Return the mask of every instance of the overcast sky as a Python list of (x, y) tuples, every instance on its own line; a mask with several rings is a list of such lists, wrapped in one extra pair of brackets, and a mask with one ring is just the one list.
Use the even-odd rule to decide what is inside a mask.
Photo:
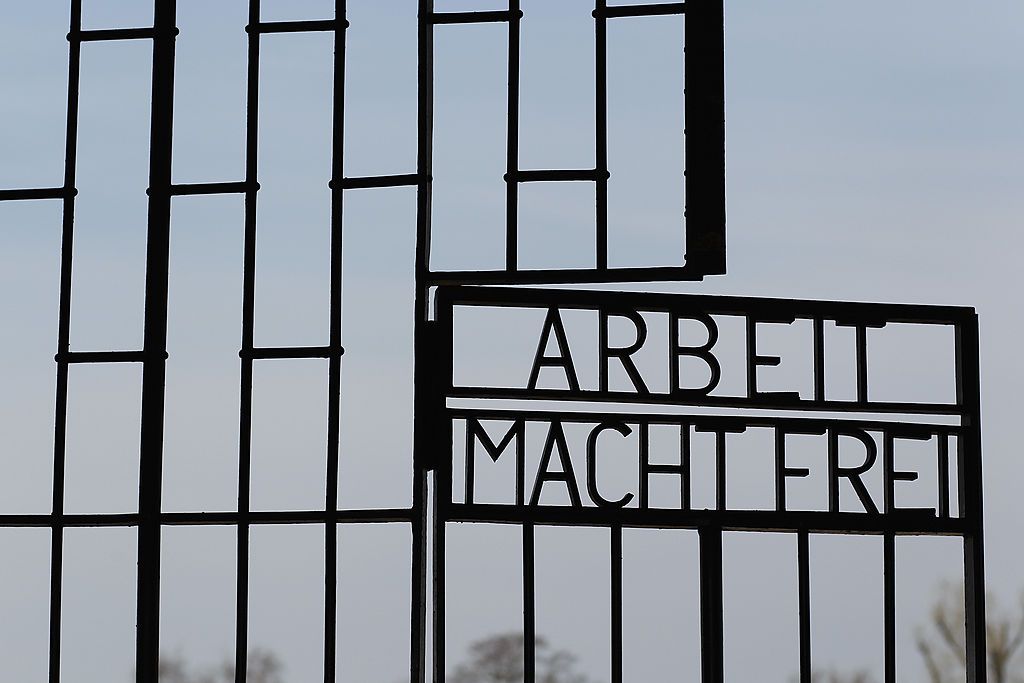
[[(976, 306), (981, 318), (987, 572), (990, 590), (1011, 605), (1021, 591), (1018, 418), (1024, 363), (1019, 352), (1024, 156), (1024, 5), (1006, 0), (841, 3), (836, 0), (727, 0), (728, 276), (655, 288), (670, 291)], [(164, 499), (167, 510), (231, 510), (236, 504), (242, 217), (241, 197), (174, 199)], [(410, 504), (412, 275), (416, 195), (407, 188), (346, 193), (342, 497), (343, 507), (400, 507)], [(262, 46), (257, 345), (326, 344), (332, 39), (318, 34), (267, 36)], [(83, 47), (72, 349), (140, 349), (142, 334), (150, 43), (131, 41)], [(50, 506), (60, 202), (0, 202), (0, 513), (47, 512)], [(437, 28), (434, 264), (440, 267), (501, 264), (506, 44), (502, 26)], [(611, 169), (648, 170), (647, 188), (627, 172), (612, 190), (612, 262), (664, 257), (679, 242), (677, 137), (681, 108), (680, 20), (622, 19), (609, 32)], [(242, 0), (178, 0), (174, 181), (233, 181), (243, 179), (246, 9)], [(59, 186), (62, 182), (67, 55), (67, 2), (5, 2), (0, 15), (0, 188)], [(524, 0), (521, 168), (572, 168), (593, 165), (592, 5), (580, 0)], [(415, 1), (350, 0), (345, 174), (408, 173), (415, 171)], [(339, 680), (391, 683), (408, 671), (409, 531), (400, 525), (343, 529), (340, 543)], [(116, 529), (66, 532), (63, 673), (69, 683), (130, 679), (134, 641), (135, 531)], [(253, 509), (310, 509), (323, 504), (326, 362), (282, 361), (256, 364), (252, 498)], [(626, 680), (648, 680), (677, 667), (690, 679), (699, 669), (695, 536), (688, 532), (642, 533), (626, 537)], [(126, 512), (137, 506), (140, 367), (72, 367), (66, 495), (68, 512)], [(279, 652), (289, 682), (322, 678), (323, 537), (320, 528), (276, 527), (252, 530), (250, 643)], [(727, 679), (785, 681), (797, 668), (794, 538), (745, 536), (726, 539)], [(235, 540), (231, 528), (168, 529), (164, 536), (162, 647), (205, 667), (231, 655), (233, 645)], [(538, 532), (538, 632), (578, 655), (584, 672), (608, 681), (607, 530), (544, 529)], [(815, 664), (881, 672), (880, 541), (841, 537), (812, 540)], [(520, 628), (518, 532), (513, 528), (464, 527), (450, 533), (449, 663), (480, 635)], [(49, 531), (2, 529), (0, 533), (0, 680), (42, 681), (46, 674)], [(533, 187), (522, 192), (523, 262), (583, 264), (592, 197), (579, 185)], [(899, 579), (900, 681), (924, 681), (912, 638), (943, 578), (957, 578), (957, 548), (951, 542), (901, 541)], [(144, 26), (153, 16), (140, 0), (84, 0), (86, 28)], [(330, 17), (333, 1), (263, 0), (265, 20)], [(926, 386), (944, 359), (928, 357), (900, 376), (909, 388)], [(436, 0), (439, 9), (492, 9), (497, 1)], [(487, 368), (486, 350), (465, 360)]]

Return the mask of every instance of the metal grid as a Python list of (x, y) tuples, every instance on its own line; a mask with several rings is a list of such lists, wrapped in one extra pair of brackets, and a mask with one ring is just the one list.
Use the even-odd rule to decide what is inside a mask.
[[(525, 17), (519, 0), (509, 0), (507, 11), (488, 11), (423, 13), (430, 8), (421, 6), (421, 19), (429, 17), (426, 40), (444, 40), (444, 35), (432, 30), (434, 26), (477, 23), (504, 23), (508, 26), (507, 93), (504, 252), (504, 268), (497, 270), (427, 271), (428, 284), (502, 283), (507, 284), (701, 280), (704, 276), (725, 273), (725, 153), (723, 0), (693, 0), (689, 2), (610, 6), (607, 0), (596, 0), (592, 14), (595, 26), (595, 168), (527, 169), (520, 168), (520, 102), (521, 24)], [(685, 215), (685, 250), (676, 266), (642, 267), (609, 267), (608, 181), (611, 176), (608, 157), (608, 87), (607, 22), (654, 15), (666, 21), (685, 14), (685, 132), (680, 125), (679, 140), (685, 136), (685, 211), (679, 216), (679, 229), (683, 228)], [(595, 265), (591, 268), (524, 269), (520, 267), (519, 185), (534, 182), (594, 182), (596, 193), (594, 228)], [(420, 61), (431, 58), (432, 47), (421, 46)], [(684, 178), (679, 178), (679, 189), (683, 190)]]
[[(434, 660), (443, 671), (446, 527), (447, 523), (496, 523), (522, 526), (523, 628), (526, 638), (527, 681), (533, 681), (533, 640), (536, 625), (535, 532), (538, 526), (589, 526), (609, 529), (611, 683), (622, 683), (623, 620), (622, 539), (623, 528), (670, 528), (696, 530), (699, 540), (701, 662), (703, 683), (724, 681), (723, 531), (788, 532), (797, 536), (799, 624), (799, 681), (812, 682), (809, 536), (820, 534), (855, 534), (883, 537), (884, 683), (896, 683), (896, 537), (927, 535), (962, 538), (965, 596), (967, 681), (986, 681), (983, 530), (978, 333), (976, 312), (969, 308), (636, 293), (455, 287), (439, 289), (437, 317), (444, 337), (439, 350), (433, 414), (449, 431), (437, 455), (434, 537), (435, 607)], [(576, 309), (600, 314), (602, 355), (608, 348), (607, 316), (637, 317), (640, 311), (668, 315), (673, 325), (680, 316), (705, 321), (710, 336), (705, 347), (686, 347), (687, 355), (714, 347), (718, 333), (711, 315), (739, 316), (746, 320), (748, 363), (774, 366), (773, 357), (758, 356), (752, 328), (759, 322), (813, 322), (813, 397), (804, 400), (782, 393), (759, 392), (749, 367), (744, 395), (714, 398), (708, 395), (718, 381), (715, 370), (706, 389), (660, 393), (609, 391), (607, 354), (599, 363), (599, 390), (581, 390), (572, 370), (565, 368), (568, 389), (536, 389), (535, 369), (545, 363), (545, 344), (553, 333), (562, 359), (569, 356), (563, 328), (551, 326), (553, 312)], [(948, 327), (954, 332), (955, 401), (951, 403), (873, 401), (868, 394), (867, 330), (892, 323)], [(544, 329), (527, 388), (481, 388), (459, 385), (454, 378), (455, 309), (472, 307), (547, 311)], [(775, 430), (775, 507), (771, 510), (732, 508), (726, 498), (726, 434), (742, 432), (751, 427)], [(866, 491), (856, 490), (865, 509), (864, 513), (840, 510), (838, 436), (851, 426), (883, 434), (881, 449), (872, 441), (869, 462), (880, 461), (886, 473), (882, 505), (875, 507)], [(787, 501), (785, 479), (803, 473), (786, 465), (786, 434), (827, 434), (830, 480), (827, 511), (794, 509)], [(605, 501), (597, 490), (596, 440), (603, 430), (628, 434), (631, 424), (639, 431), (640, 475), (637, 507), (627, 507), (628, 499)], [(937, 504), (935, 510), (897, 509), (892, 484), (904, 473), (894, 472), (894, 440), (936, 438)], [(822, 324), (827, 320), (856, 330), (857, 392), (853, 400), (827, 399)], [(474, 471), (478, 443), (494, 463), (506, 451), (515, 459), (515, 502), (482, 503), (474, 501)], [(690, 430), (715, 434), (715, 502), (710, 510), (690, 506)], [(563, 424), (596, 425), (588, 438), (586, 481), (593, 505), (582, 505), (579, 485), (567, 462)], [(679, 427), (679, 464), (651, 464), (647, 433), (652, 424)], [(550, 424), (532, 494), (527, 487), (524, 468), (526, 423)], [(680, 509), (661, 509), (648, 506), (647, 479), (655, 474), (680, 477)], [(460, 501), (453, 491), (456, 421), (465, 424), (465, 489)], [(547, 480), (566, 485), (570, 505), (542, 504), (539, 494)], [(661, 403), (660, 412), (607, 412), (606, 405), (636, 405)], [(681, 405), (729, 410), (722, 413), (671, 411)], [(546, 465), (557, 448), (562, 471), (551, 471)], [(498, 439), (488, 434), (481, 421), (499, 422)], [(950, 483), (957, 485), (957, 510), (951, 509)], [(956, 441), (956, 468), (951, 468), (950, 438)], [(550, 402), (568, 401), (574, 408), (549, 408)], [(955, 415), (958, 425), (935, 419)], [(819, 414), (802, 418), (795, 410)], [(885, 420), (862, 416), (887, 415)], [(923, 416), (910, 422), (905, 415)], [(635, 346), (615, 350), (635, 352)]]
[[(417, 166), (413, 173), (345, 178), (343, 160), (346, 0), (336, 0), (334, 20), (261, 22), (260, 0), (249, 0), (245, 178), (239, 181), (175, 184), (171, 182), (176, 1), (155, 0), (153, 27), (82, 30), (82, 0), (71, 0), (65, 165), (62, 187), (0, 190), (1, 201), (51, 199), (63, 202), (57, 349), (53, 500), (50, 515), (0, 515), (2, 527), (47, 527), (51, 532), (49, 681), (59, 683), (64, 529), (74, 527), (133, 527), (138, 528), (137, 681), (156, 682), (159, 659), (159, 628), (161, 528), (172, 525), (223, 524), (237, 529), (236, 681), (245, 681), (248, 622), (249, 531), (252, 524), (323, 524), (325, 533), (324, 680), (336, 680), (337, 525), (351, 523), (408, 523), (413, 537), (410, 681), (426, 680), (428, 574), (434, 580), (434, 679), (443, 680), (444, 525), (448, 521), (504, 521), (522, 524), (524, 557), (533, 556), (533, 530), (536, 524), (603, 524), (611, 529), (613, 682), (621, 682), (621, 528), (672, 525), (697, 529), (701, 538), (702, 626), (704, 637), (703, 681), (722, 681), (721, 531), (726, 528), (787, 530), (798, 535), (801, 618), (801, 680), (810, 680), (807, 546), (809, 533), (844, 531), (882, 535), (885, 540), (886, 610), (886, 683), (895, 681), (893, 564), (895, 535), (906, 533), (952, 534), (964, 537), (971, 683), (984, 681), (984, 626), (982, 579), (980, 460), (960, 457), (960, 497), (966, 513), (960, 518), (905, 525), (879, 523), (836, 516), (703, 516), (695, 512), (671, 520), (652, 514), (649, 519), (625, 513), (611, 521), (571, 510), (542, 510), (523, 515), (451, 503), (450, 458), (433, 450), (432, 437), (449, 429), (456, 411), (437, 405), (435, 369), (417, 362), (413, 501), (410, 509), (338, 510), (338, 462), (341, 373), (342, 208), (345, 191), (363, 188), (413, 186), (417, 188), (416, 300), (415, 339), (418, 359), (428, 358), (444, 340), (444, 324), (427, 321), (430, 288), (449, 283), (607, 282), (694, 279), (724, 271), (724, 138), (721, 0), (618, 6), (595, 1), (597, 161), (594, 169), (521, 169), (518, 164), (519, 30), (523, 15), (516, 0), (504, 11), (434, 13), (433, 0), (419, 0)], [(245, 200), (238, 512), (164, 512), (161, 505), (170, 211), (174, 196), (239, 193)], [(329, 344), (318, 347), (255, 347), (254, 336), (260, 38), (263, 34), (312, 31), (334, 33), (330, 303)], [(142, 350), (71, 351), (70, 329), (80, 63), (83, 42), (150, 39), (153, 46), (151, 130), (144, 339)], [(687, 251), (685, 264), (669, 268), (608, 268), (607, 242), (606, 30), (609, 19), (685, 13), (688, 64), (687, 83)], [(435, 31), (440, 24), (507, 22), (509, 33), (509, 66), (505, 267), (495, 271), (434, 272), (430, 268), (433, 66)], [(323, 509), (303, 511), (251, 511), (249, 497), (253, 367), (257, 360), (319, 358), (328, 360), (328, 435)], [(119, 514), (65, 514), (64, 481), (69, 367), (79, 363), (141, 363), (143, 373), (139, 513)], [(595, 243), (597, 263), (594, 269), (521, 270), (518, 265), (518, 194), (520, 182), (594, 182), (597, 195)], [(959, 311), (934, 322), (952, 322), (957, 326), (958, 399), (938, 412), (963, 416), (961, 448), (979, 453), (977, 335), (974, 318)], [(428, 543), (428, 479), (435, 482), (433, 573)], [(524, 602), (524, 628), (529, 654), (534, 634), (533, 603)], [(523, 577), (524, 594), (534, 596), (532, 564), (525, 563)], [(891, 316), (893, 308), (872, 308), (864, 324)], [(899, 309), (915, 319), (937, 315), (934, 311)], [(812, 405), (772, 405), (776, 408), (838, 408), (812, 401)], [(527, 683), (533, 680), (532, 658), (527, 657)], [(472, 398), (522, 398), (505, 393)], [(870, 311), (851, 308), (854, 319)], [(505, 293), (507, 304), (521, 295)]]
[[(61, 681), (61, 624), (64, 530), (73, 527), (132, 527), (138, 530), (136, 681), (157, 682), (160, 650), (161, 529), (166, 526), (215, 525), (235, 527), (237, 535), (235, 673), (238, 683), (246, 681), (248, 623), (250, 526), (261, 524), (323, 524), (325, 553), (324, 646), (324, 678), (336, 680), (337, 584), (337, 525), (363, 523), (396, 523), (412, 526), (418, 546), (426, 524), (421, 501), (402, 509), (338, 509), (338, 467), (341, 372), (342, 206), (345, 189), (419, 184), (429, 173), (349, 179), (343, 176), (345, 0), (336, 0), (334, 20), (261, 22), (260, 0), (249, 0), (245, 156), (245, 177), (241, 181), (175, 184), (171, 182), (176, 22), (176, 0), (155, 0), (153, 27), (82, 30), (82, 0), (70, 0), (67, 113), (64, 182), (61, 187), (0, 190), (0, 201), (56, 199), (63, 203), (60, 274), (52, 513), (0, 515), (0, 527), (45, 527), (51, 530), (49, 645), (49, 682)], [(170, 214), (173, 196), (231, 194), (244, 196), (243, 292), (240, 367), (238, 506), (236, 512), (165, 512), (161, 506), (167, 342)], [(257, 347), (254, 342), (255, 284), (258, 182), (257, 178), (260, 38), (267, 33), (326, 32), (334, 33), (331, 232), (329, 344), (315, 347)], [(149, 40), (153, 44), (145, 298), (144, 342), (141, 350), (71, 351), (70, 336), (80, 70), (83, 42)], [(298, 511), (254, 511), (250, 509), (250, 476), (254, 362), (275, 359), (328, 359), (328, 385), (326, 471), (323, 508)], [(65, 514), (64, 495), (69, 367), (79, 364), (138, 363), (142, 365), (139, 505), (137, 514)], [(422, 617), (411, 626), (410, 680), (423, 681)], [(422, 613), (422, 561), (414, 567), (413, 617)]]

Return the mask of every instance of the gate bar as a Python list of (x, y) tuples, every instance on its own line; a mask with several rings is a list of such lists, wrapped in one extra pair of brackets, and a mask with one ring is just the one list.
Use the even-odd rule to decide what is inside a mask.
[(171, 198), (171, 181), (176, 23), (176, 0), (155, 0), (154, 9), (149, 185), (143, 360), (139, 498), (136, 656), (136, 680), (140, 683), (157, 682), (159, 665), (160, 582), (162, 474), (168, 311), (169, 246)]

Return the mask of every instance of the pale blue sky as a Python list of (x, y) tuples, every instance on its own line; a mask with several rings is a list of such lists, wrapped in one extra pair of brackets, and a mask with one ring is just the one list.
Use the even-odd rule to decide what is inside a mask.
[[(661, 290), (977, 306), (981, 318), (988, 580), (1008, 603), (1021, 591), (1018, 416), (1024, 365), (1019, 352), (1024, 159), (1024, 4), (1010, 0), (902, 0), (853, 3), (834, 0), (726, 0), (729, 275)], [(165, 495), (167, 509), (229, 509), (235, 504), (242, 201), (224, 197), (174, 199)], [(342, 501), (349, 507), (408, 504), (414, 193), (409, 189), (349, 192), (346, 205)], [(299, 345), (325, 342), (331, 39), (320, 36), (271, 36), (264, 40), (257, 343)], [(141, 342), (148, 96), (148, 42), (84, 46), (73, 348), (137, 348)], [(49, 506), (59, 202), (0, 203), (0, 347), (0, 499), (0, 512), (46, 512)], [(504, 33), (497, 27), (440, 27), (438, 33), (436, 253), (439, 265), (500, 258)], [(177, 182), (241, 180), (244, 141), (245, 7), (239, 0), (180, 0), (174, 176)], [(0, 188), (60, 185), (62, 175), (68, 3), (41, 0), (0, 5)], [(406, 0), (350, 0), (346, 174), (409, 173), (415, 169), (415, 3)], [(588, 158), (588, 8), (577, 0), (524, 0), (523, 168), (585, 166)], [(134, 636), (134, 533), (79, 530), (66, 535), (65, 681), (128, 680)], [(344, 681), (400, 681), (407, 647), (407, 530), (343, 531), (340, 652)], [(322, 492), (324, 364), (307, 360), (258, 367), (253, 478), (253, 507), (312, 507)], [(67, 494), (69, 510), (125, 511), (136, 505), (138, 370), (110, 366), (73, 369)], [(280, 650), (291, 682), (320, 678), (321, 535), (317, 529), (253, 531), (252, 642)], [(233, 634), (234, 536), (228, 528), (166, 533), (165, 648), (210, 665), (230, 652)], [(604, 589), (605, 551), (598, 533), (564, 543), (555, 531), (539, 538), (541, 590), (560, 591), (538, 628), (580, 655), (583, 669), (607, 681), (606, 612), (576, 613), (573, 601)], [(0, 540), (24, 552), (0, 566), (0, 610), (19, 617), (0, 621), (0, 680), (44, 680), (48, 533), (1, 530)], [(480, 632), (514, 627), (518, 568), (501, 559), (502, 531), (461, 530), (451, 538), (465, 597), (453, 598), (449, 662)], [(876, 615), (850, 588), (876, 589), (870, 543), (855, 550), (831, 538), (820, 544), (823, 635), (814, 654), (821, 665), (880, 667), (850, 652), (874, 644)], [(610, 73), (625, 88), (663, 93), (646, 107), (612, 104), (612, 126), (640, 123), (635, 154), (657, 154), (657, 132), (678, 108), (676, 46), (677, 25), (643, 18), (614, 36), (625, 61), (651, 72)], [(726, 575), (737, 650), (727, 650), (729, 682), (785, 678), (795, 667), (791, 619), (763, 638), (742, 624), (786, 605), (759, 601), (743, 573)], [(682, 610), (670, 613), (642, 590), (632, 604), (658, 631), (627, 653), (627, 671), (645, 680), (666, 663), (651, 642), (693, 661), (692, 581), (678, 595)], [(911, 542), (900, 615), (901, 680), (923, 680), (911, 639), (941, 572), (923, 575), (941, 554)], [(586, 224), (577, 211), (588, 199), (568, 192), (529, 198), (523, 234), (556, 224), (567, 230), (553, 244), (570, 257)], [(659, 250), (679, 239), (671, 194), (640, 201), (625, 194), (622, 215), (644, 214), (647, 244)], [(85, 0), (87, 28), (143, 24), (152, 17), (142, 1)], [(788, 577), (791, 568), (773, 540), (742, 539), (726, 549), (738, 562), (763, 557), (763, 576)], [(331, 1), (263, 0), (265, 19), (324, 18)], [(640, 534), (637, 555), (684, 568), (686, 546)], [(484, 169), (446, 191), (439, 180), (463, 167)], [(666, 153), (652, 184), (670, 189), (673, 156)], [(439, 9), (491, 8), (497, 3), (437, 0)], [(384, 405), (398, 416), (381, 431)], [(621, 237), (614, 253), (634, 258)], [(843, 579), (842, 565), (865, 571)]]

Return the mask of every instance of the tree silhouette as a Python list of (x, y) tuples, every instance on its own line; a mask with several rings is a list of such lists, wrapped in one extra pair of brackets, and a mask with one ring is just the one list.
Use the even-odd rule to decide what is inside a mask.
[[(940, 595), (932, 607), (928, 624), (917, 631), (917, 647), (924, 660), (930, 683), (945, 683), (964, 680), (966, 664), (964, 593), (962, 588), (955, 588), (947, 583), (941, 586)], [(988, 676), (991, 683), (1024, 683), (1024, 669), (1017, 664), (1024, 640), (1024, 595), (1014, 610), (1008, 612), (990, 595), (986, 595), (986, 628)]]
[[(159, 666), (159, 683), (235, 683), (235, 669), (233, 661), (227, 660), (212, 669), (199, 672), (192, 671), (185, 660), (181, 655), (171, 655), (161, 654)], [(269, 650), (256, 648), (248, 654), (246, 670), (246, 683), (284, 683), (281, 674), (283, 667), (278, 658)]]
[[(504, 633), (477, 640), (469, 646), (469, 658), (458, 666), (452, 676), (448, 677), (449, 683), (520, 683), (524, 680), (525, 640), (523, 633)], [(538, 636), (535, 640), (536, 683), (588, 683), (587, 677), (575, 670), (576, 657), (565, 650), (552, 649), (545, 638)]]

